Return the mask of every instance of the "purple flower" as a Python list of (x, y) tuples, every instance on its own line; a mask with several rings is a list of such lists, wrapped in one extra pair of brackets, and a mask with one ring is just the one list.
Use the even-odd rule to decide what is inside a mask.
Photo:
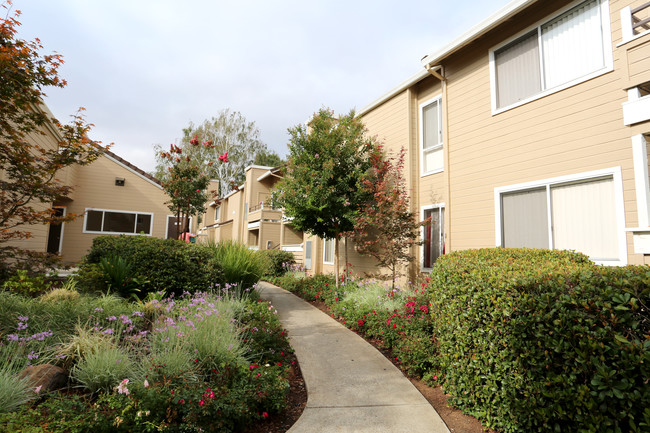
[(106, 319), (109, 321), (113, 321), (117, 320), (117, 317), (115, 316), (110, 316)]

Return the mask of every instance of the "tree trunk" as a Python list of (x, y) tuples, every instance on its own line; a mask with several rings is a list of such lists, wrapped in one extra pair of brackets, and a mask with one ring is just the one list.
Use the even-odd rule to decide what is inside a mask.
[(345, 241), (344, 247), (345, 263), (344, 272), (345, 280), (346, 285), (348, 282), (348, 270), (349, 265), (348, 250), (348, 239), (346, 236)]
[(340, 282), (339, 273), (339, 244), (340, 236), (337, 232), (335, 239), (335, 269), (336, 287), (338, 290)]

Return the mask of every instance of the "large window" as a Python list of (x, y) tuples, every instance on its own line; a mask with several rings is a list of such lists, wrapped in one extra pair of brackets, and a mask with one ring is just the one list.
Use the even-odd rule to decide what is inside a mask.
[(566, 249), (582, 252), (598, 263), (609, 264), (620, 264), (626, 262), (625, 240), (622, 220), (622, 198), (615, 193), (619, 175), (615, 172), (594, 177), (561, 178), (540, 183), (519, 189), (515, 188), (507, 188), (497, 192), (496, 198), (499, 203), (497, 225), (499, 223), (497, 244), (506, 247), (516, 247)]
[(153, 218), (153, 214), (149, 213), (139, 213), (123, 211), (87, 209), (85, 214), (84, 223), (84, 232), (89, 233), (104, 233), (127, 234), (142, 234), (151, 235), (151, 229)]
[(491, 68), (493, 84), (493, 109), (498, 110), (523, 103), (536, 97), (559, 90), (604, 72), (612, 68), (611, 40), (607, 0), (590, 0), (581, 3), (556, 17), (543, 23), (531, 30), (491, 52)]
[(335, 250), (335, 239), (325, 239), (323, 243), (324, 244), (323, 259), (323, 264), (334, 264)]
[(441, 97), (428, 101), (421, 105), (420, 110), (421, 136), (421, 170), (423, 175), (439, 172), (443, 170), (443, 146)]
[(440, 255), (444, 254), (445, 249), (444, 212), (444, 207), (441, 205), (423, 207), (422, 214), (423, 220), (430, 219), (430, 223), (422, 227), (422, 238), (423, 242), (422, 249), (422, 269), (430, 269)]

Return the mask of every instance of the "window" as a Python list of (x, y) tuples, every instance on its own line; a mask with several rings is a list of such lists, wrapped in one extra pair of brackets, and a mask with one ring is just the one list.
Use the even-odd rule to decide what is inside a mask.
[(215, 215), (214, 222), (219, 222), (220, 218), (220, 211), (221, 207), (219, 206), (215, 208)]
[(334, 264), (335, 258), (335, 239), (325, 239), (323, 243), (324, 243), (323, 262), (325, 264)]
[(421, 166), (422, 175), (432, 174), (443, 170), (443, 152), (442, 123), (441, 96), (439, 96), (434, 99), (426, 102), (420, 106), (421, 140)]
[(605, 264), (620, 264), (626, 261), (626, 249), (622, 218), (622, 197), (615, 192), (620, 190), (620, 170), (600, 171), (601, 176), (581, 176), (561, 178), (540, 182), (520, 188), (516, 187), (496, 190), (497, 210), (497, 245), (505, 247), (515, 247), (565, 249), (575, 250), (585, 254), (598, 263)]
[(491, 69), (493, 85), (493, 107), (494, 111), (526, 102), (534, 98), (559, 90), (612, 69), (611, 37), (609, 27), (608, 0), (589, 0), (578, 5), (529, 31), (503, 46), (491, 51)]
[(151, 236), (151, 230), (153, 214), (149, 213), (140, 213), (121, 211), (87, 209), (85, 214), (84, 223), (84, 233), (105, 233), (128, 234), (138, 234), (143, 233)]
[(431, 224), (422, 227), (422, 238), (423, 242), (422, 251), (422, 269), (430, 269), (440, 255), (444, 254), (445, 246), (444, 215), (444, 205), (436, 205), (434, 206), (424, 207), (422, 211), (422, 216), (423, 220), (430, 218)]

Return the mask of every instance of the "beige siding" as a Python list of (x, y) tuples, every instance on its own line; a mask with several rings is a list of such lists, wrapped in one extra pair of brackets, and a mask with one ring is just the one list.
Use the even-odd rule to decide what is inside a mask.
[(262, 222), (260, 225), (260, 230), (261, 238), (260, 249), (267, 249), (267, 244), (270, 240), (271, 244), (271, 249), (278, 249), (280, 244), (280, 240), (281, 222)]
[[(95, 233), (84, 233), (84, 212), (88, 208), (122, 211), (153, 213), (152, 236), (162, 238), (166, 237), (167, 215), (171, 213), (165, 204), (168, 198), (162, 189), (140, 176), (128, 170), (107, 156), (103, 156), (89, 166), (78, 167), (75, 199), (67, 204), (67, 212), (79, 215), (76, 220), (65, 225), (63, 240), (62, 255), (65, 262), (77, 262), (82, 256), (86, 254), (92, 243), (92, 239), (99, 235)], [(115, 185), (115, 177), (125, 178), (125, 185), (121, 187)]]

